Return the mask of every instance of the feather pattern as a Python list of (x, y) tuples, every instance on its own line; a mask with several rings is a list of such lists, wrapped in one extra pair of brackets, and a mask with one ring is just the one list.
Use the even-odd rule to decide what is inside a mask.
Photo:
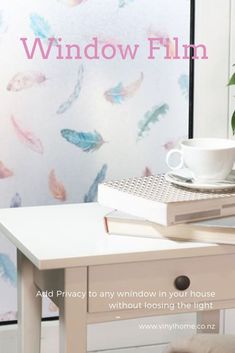
[(45, 75), (40, 72), (33, 71), (30, 71), (26, 72), (20, 72), (13, 76), (13, 77), (10, 81), (7, 86), (7, 90), (16, 92), (33, 87), (34, 85), (38, 85), (46, 81), (46, 79)]
[(172, 149), (176, 147), (177, 142), (174, 140), (170, 140), (166, 142), (163, 146), (166, 151), (170, 151)]
[(176, 145), (177, 147), (179, 141), (177, 140), (171, 139), (173, 140), (168, 140), (163, 146), (166, 151), (170, 151), (171, 149), (176, 148)]
[(98, 191), (98, 184), (103, 182), (104, 181), (106, 177), (107, 169), (108, 168), (106, 164), (104, 164), (101, 169), (96, 176), (94, 180), (87, 193), (84, 197), (84, 201), (85, 203), (89, 202), (93, 202), (96, 200)]
[(135, 0), (119, 0), (119, 8), (123, 8), (124, 7), (130, 3), (134, 1)]
[(189, 97), (189, 76), (185, 74), (182, 74), (179, 78), (178, 83), (180, 87), (182, 93), (185, 98), (188, 99)]
[(8, 29), (8, 25), (6, 15), (4, 11), (2, 9), (0, 12), (0, 34), (4, 34), (7, 30)]
[(3, 162), (0, 161), (0, 179), (8, 178), (9, 177), (13, 176), (13, 172), (5, 166)]
[(128, 86), (124, 87), (121, 81), (119, 84), (112, 88), (111, 88), (104, 93), (106, 100), (113, 104), (120, 104), (128, 98), (132, 97), (142, 84), (144, 77), (143, 73), (141, 73), (141, 75), (139, 79), (132, 83)]
[(13, 116), (11, 118), (12, 124), (17, 135), (20, 141), (32, 150), (38, 153), (43, 154), (43, 146), (41, 140), (34, 135), (31, 131), (26, 130), (20, 126)]
[(76, 84), (72, 93), (66, 101), (60, 105), (57, 111), (57, 114), (62, 114), (66, 112), (73, 104), (78, 98), (80, 94), (82, 86), (83, 78), (84, 74), (84, 70), (83, 65), (80, 65), (78, 72), (78, 75)]
[(49, 24), (44, 18), (36, 13), (32, 13), (30, 16), (30, 26), (32, 30), (34, 33), (35, 37), (38, 37), (42, 39), (42, 40), (46, 40), (50, 38), (54, 38), (55, 36), (53, 33)]
[(61, 132), (62, 137), (66, 139), (69, 143), (71, 143), (80, 148), (85, 152), (92, 152), (99, 149), (103, 144), (106, 141), (104, 141), (102, 136), (97, 131), (91, 132), (79, 132), (74, 130), (66, 129), (62, 129)]
[(16, 266), (7, 254), (0, 253), (0, 277), (5, 278), (3, 279), (10, 282), (12, 286), (16, 287), (17, 280), (16, 279)]
[(70, 7), (73, 7), (81, 4), (85, 2), (86, 1), (88, 0), (57, 0), (60, 2)]
[(157, 106), (154, 106), (151, 110), (145, 113), (143, 120), (140, 121), (138, 125), (139, 130), (138, 133), (138, 139), (141, 139), (144, 135), (146, 132), (150, 130), (150, 125), (154, 124), (154, 123), (158, 122), (160, 117), (166, 115), (169, 109), (169, 106), (165, 103)]
[(51, 171), (49, 174), (49, 188), (54, 198), (61, 201), (65, 201), (66, 199), (66, 191), (64, 186), (56, 177), (55, 172), (56, 171), (52, 170)]
[(163, 146), (166, 151), (168, 151), (174, 148), (179, 148), (180, 146), (181, 141), (185, 139), (187, 139), (186, 135), (175, 139), (173, 139), (166, 141), (166, 142)]
[(98, 44), (103, 45), (111, 45), (116, 46), (120, 44), (120, 40), (116, 39), (118, 38), (113, 37), (103, 36), (101, 33), (98, 38)]
[(22, 206), (22, 201), (21, 197), (19, 193), (16, 193), (13, 197), (10, 204), (10, 208), (17, 208)]
[(145, 177), (152, 176), (153, 175), (151, 171), (148, 167), (146, 167), (143, 173), (144, 178)]
[(152, 28), (152, 26), (150, 26), (147, 32), (148, 37), (151, 38), (161, 38), (163, 39), (162, 46), (169, 46), (170, 53), (171, 57), (174, 57), (175, 55), (175, 51), (176, 51), (175, 47), (175, 43), (170, 39), (169, 35), (160, 31), (158, 31)]
[(0, 161), (0, 179), (2, 179), (13, 176), (13, 172), (5, 166), (3, 162)]

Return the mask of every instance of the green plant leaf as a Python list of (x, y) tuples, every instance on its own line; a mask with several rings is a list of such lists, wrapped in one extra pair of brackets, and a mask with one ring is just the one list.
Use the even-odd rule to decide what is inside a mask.
[(235, 85), (235, 73), (234, 73), (230, 80), (228, 84), (229, 86), (234, 85)]
[(233, 129), (233, 135), (235, 135), (235, 111), (234, 111), (231, 121), (232, 131)]

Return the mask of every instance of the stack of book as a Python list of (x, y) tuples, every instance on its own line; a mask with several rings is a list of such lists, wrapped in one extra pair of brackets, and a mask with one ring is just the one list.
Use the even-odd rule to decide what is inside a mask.
[(105, 218), (106, 231), (111, 234), (175, 239), (226, 244), (235, 244), (235, 191), (211, 192), (192, 190), (176, 186), (166, 181), (163, 174), (154, 176), (134, 178), (106, 182), (98, 186), (98, 203), (116, 210), (109, 214)]

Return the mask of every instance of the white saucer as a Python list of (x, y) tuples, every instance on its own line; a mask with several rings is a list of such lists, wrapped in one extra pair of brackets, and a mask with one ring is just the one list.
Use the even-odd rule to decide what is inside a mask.
[(177, 180), (177, 176), (185, 178), (192, 178), (192, 173), (187, 168), (184, 168), (174, 171), (167, 172), (165, 175), (165, 179), (169, 182), (176, 185), (191, 189), (204, 190), (212, 191), (215, 190), (224, 190), (235, 189), (235, 170), (233, 170), (224, 182), (218, 182), (220, 183), (213, 182), (207, 183), (194, 180), (192, 182), (188, 182), (179, 180)]

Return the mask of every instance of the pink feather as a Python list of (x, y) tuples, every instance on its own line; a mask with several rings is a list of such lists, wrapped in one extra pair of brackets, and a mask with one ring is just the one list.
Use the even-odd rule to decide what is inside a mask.
[(33, 71), (29, 71), (25, 72), (20, 72), (13, 76), (13, 78), (12, 78), (7, 86), (7, 90), (16, 92), (33, 87), (33, 86), (38, 85), (45, 81), (46, 79), (45, 75), (39, 72)]
[[(175, 55), (175, 46), (174, 44), (167, 34), (160, 31), (154, 30), (150, 25), (150, 27), (147, 32), (148, 37), (153, 38), (163, 38), (164, 42), (164, 45), (167, 45), (169, 43), (170, 52), (171, 57), (174, 57)], [(169, 40), (169, 42), (168, 41), (166, 40)]]
[(143, 173), (144, 178), (145, 177), (152, 176), (153, 175), (151, 171), (148, 167), (146, 167)]
[(57, 180), (54, 169), (53, 171), (52, 169), (51, 172), (49, 174), (49, 188), (54, 198), (61, 201), (65, 201), (66, 199), (66, 191), (64, 186), (61, 182)]
[(141, 72), (140, 78), (133, 82), (129, 85), (124, 87), (121, 81), (117, 86), (111, 88), (104, 92), (105, 99), (111, 103), (114, 104), (119, 104), (131, 97), (132, 97), (139, 88), (143, 82), (144, 76), (143, 72)]
[(13, 172), (4, 165), (3, 162), (0, 161), (0, 179), (1, 179), (13, 176)]
[(167, 141), (163, 146), (166, 151), (168, 151), (174, 148), (175, 148), (176, 144), (176, 142), (174, 141)]
[(68, 6), (73, 7), (81, 4), (86, 1), (88, 0), (57, 0), (62, 3), (63, 3)]
[(130, 97), (134, 95), (134, 93), (138, 90), (142, 83), (144, 78), (143, 72), (141, 72), (141, 75), (139, 79), (129, 85), (125, 87), (124, 88), (124, 93), (126, 97)]
[(26, 130), (19, 125), (19, 122), (18, 124), (13, 116), (12, 115), (11, 119), (14, 129), (20, 141), (23, 143), (32, 150), (38, 153), (43, 154), (43, 146), (41, 140), (34, 135), (31, 131)]
[(120, 44), (120, 40), (115, 39), (117, 38), (108, 37), (104, 37), (101, 35), (98, 39), (98, 43), (102, 45), (109, 45), (118, 46), (116, 45)]
[(171, 149), (179, 147), (180, 142), (184, 139), (182, 136), (181, 138), (169, 140), (163, 145), (164, 149), (167, 151), (171, 150)]

